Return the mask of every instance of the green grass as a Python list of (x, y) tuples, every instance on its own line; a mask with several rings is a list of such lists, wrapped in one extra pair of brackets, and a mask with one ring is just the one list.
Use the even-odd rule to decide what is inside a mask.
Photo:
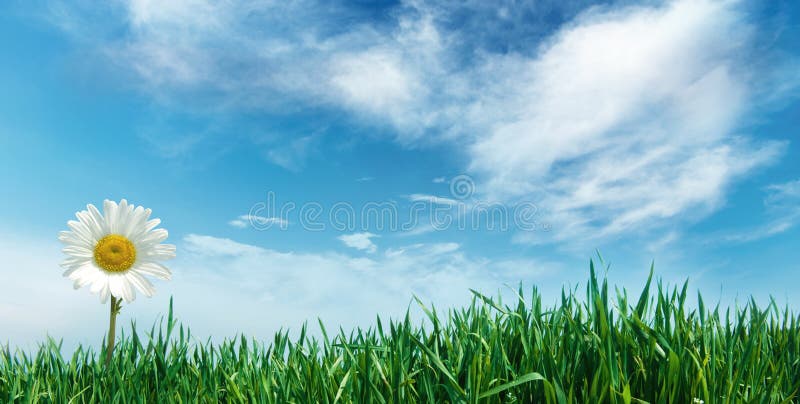
[(762, 310), (752, 299), (746, 307), (723, 310), (706, 308), (700, 295), (696, 309), (686, 307), (687, 287), (667, 289), (650, 276), (640, 295), (629, 298), (625, 290), (610, 294), (607, 281), (598, 282), (593, 264), (585, 296), (562, 291), (560, 304), (553, 308), (544, 308), (537, 290), (507, 306), (476, 292), (470, 306), (441, 315), (418, 301), (428, 318), (424, 326), (412, 322), (407, 314), (403, 321), (384, 323), (379, 318), (371, 329), (332, 333), (322, 326), (320, 340), (308, 336), (304, 327), (296, 341), (281, 332), (268, 344), (242, 338), (217, 345), (191, 342), (190, 332), (173, 319), (171, 303), (168, 317), (143, 338), (133, 327), (118, 341), (112, 366), (106, 370), (97, 349), (79, 347), (70, 358), (62, 358), (59, 345), (51, 340), (32, 355), (0, 348), (0, 402), (276, 402), (371, 403), (444, 402), (592, 403), (609, 402), (692, 403), (696, 398), (707, 403), (797, 403), (800, 386), (800, 318), (772, 303)]

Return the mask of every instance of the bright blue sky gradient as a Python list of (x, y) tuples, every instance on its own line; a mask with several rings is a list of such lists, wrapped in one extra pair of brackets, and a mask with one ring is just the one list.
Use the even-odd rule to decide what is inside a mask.
[[(77, 2), (5, 2), (0, 7), (0, 163), (0, 250), (7, 255), (0, 270), (7, 290), (0, 290), (0, 329), (17, 329), (9, 338), (20, 345), (41, 339), (44, 331), (81, 341), (103, 328), (56, 321), (67, 313), (46, 314), (60, 298), (76, 300), (61, 310), (103, 316), (88, 291), (73, 292), (60, 274), (55, 236), (84, 204), (124, 198), (153, 209), (178, 247), (175, 282), (157, 284), (161, 292), (149, 302), (137, 298), (140, 313), (157, 313), (171, 293), (190, 324), (212, 336), (247, 331), (261, 336), (321, 315), (334, 324), (368, 324), (375, 312), (402, 313), (412, 292), (443, 305), (465, 304), (469, 286), (495, 293), (504, 282), (542, 285), (554, 297), (562, 285), (585, 281), (588, 260), (598, 248), (612, 265), (611, 279), (636, 290), (654, 259), (658, 274), (671, 283), (689, 279), (712, 299), (754, 295), (798, 307), (800, 192), (800, 99), (800, 6), (795, 2), (572, 2), (454, 2), (357, 4), (306, 1), (287, 6), (188, 0), (168, 3), (131, 0), (102, 5)], [(242, 228), (230, 224), (273, 191), (279, 202), (318, 202), (328, 211), (337, 202), (347, 202), (357, 210), (370, 202), (393, 202), (406, 213), (414, 198), (452, 198), (448, 181), (463, 173), (474, 180), (475, 192), (465, 205), (488, 200), (511, 207), (524, 202), (538, 206), (537, 221), (549, 230), (459, 230), (395, 232), (379, 229), (307, 231), (293, 211), (286, 230)], [(259, 327), (236, 322), (268, 309), (273, 315)], [(211, 310), (240, 311), (240, 316), (208, 317)]]

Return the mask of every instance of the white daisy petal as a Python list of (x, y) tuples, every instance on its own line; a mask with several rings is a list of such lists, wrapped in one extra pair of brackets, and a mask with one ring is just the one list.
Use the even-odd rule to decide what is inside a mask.
[[(68, 264), (62, 263), (59, 265), (66, 271), (63, 273), (67, 274), (67, 271), (71, 271), (79, 268), (85, 266), (93, 266), (90, 261), (86, 260), (88, 261), (76, 262)], [(63, 276), (67, 276), (69, 275), (65, 275)]]
[(100, 295), (100, 299), (102, 304), (105, 304), (108, 300), (110, 293), (108, 286), (107, 284), (99, 293)]
[(131, 223), (132, 216), (133, 206), (128, 204), (127, 200), (122, 199), (118, 207), (117, 218), (117, 233), (128, 237), (127, 235), (129, 232), (129, 227)]
[(69, 277), (73, 272), (77, 271), (80, 267), (73, 267), (65, 270), (62, 274), (63, 277)]
[(121, 274), (122, 281), (123, 287), (123, 297), (126, 302), (129, 303), (134, 301), (136, 296), (135, 288), (130, 281), (127, 274)]
[[(154, 219), (150, 220), (149, 219), (146, 223), (144, 228), (145, 232), (149, 232), (161, 223), (161, 220), (157, 218)], [(149, 213), (148, 211), (148, 215), (149, 217)]]
[(73, 220), (67, 222), (68, 228), (69, 226), (75, 236), (86, 243), (88, 245), (93, 244), (93, 238), (91, 234), (87, 228), (81, 222), (77, 221), (71, 221)]
[(93, 245), (97, 240), (102, 236), (101, 231), (101, 227), (94, 220), (91, 214), (87, 211), (76, 212), (76, 216), (79, 220), (85, 227)]
[(65, 277), (70, 277), (73, 273), (77, 271), (81, 268), (85, 266), (87, 266), (91, 267), (91, 264), (87, 261), (83, 262), (77, 262), (73, 264), (69, 265), (64, 265), (64, 263), (60, 264), (65, 270), (62, 275)]
[(95, 277), (89, 290), (93, 293), (98, 293), (104, 289), (108, 289), (109, 283), (109, 279), (108, 275), (104, 274), (100, 274), (100, 275)]
[(126, 302), (131, 302), (135, 299), (135, 295), (132, 287), (125, 273), (121, 273), (117, 274), (113, 274), (109, 275), (109, 284), (111, 291), (112, 295), (118, 298), (122, 298)]
[(87, 210), (91, 215), (93, 220), (96, 224), (99, 230), (97, 237), (98, 239), (107, 234), (110, 234), (107, 228), (105, 219), (100, 211), (92, 204), (87, 204)]
[(142, 224), (137, 230), (132, 232), (131, 237), (132, 240), (137, 241), (143, 237), (153, 229), (161, 223), (160, 219), (148, 219), (150, 214), (150, 209), (146, 209), (144, 215), (142, 219)]
[(126, 274), (130, 282), (143, 294), (148, 297), (152, 297), (155, 293), (155, 288), (150, 281), (149, 281), (144, 277), (136, 270), (131, 270)]
[(76, 268), (75, 270), (68, 273), (65, 270), (64, 276), (68, 277), (71, 280), (77, 280), (81, 278), (84, 278), (88, 276), (92, 273), (92, 269), (95, 269), (90, 265), (84, 265)]
[(59, 241), (64, 244), (69, 245), (79, 246), (87, 248), (92, 248), (93, 246), (89, 243), (88, 243), (81, 239), (72, 232), (66, 231), (60, 231), (58, 237)]
[(121, 277), (116, 274), (108, 274), (108, 286), (113, 297), (122, 298), (124, 293), (123, 288), (123, 283)]
[[(104, 227), (102, 222), (98, 222), (97, 219), (91, 211), (87, 210), (76, 213), (76, 217), (83, 223), (89, 232), (93, 242), (95, 242), (101, 238), (104, 234)], [(91, 205), (87, 205), (87, 208)]]
[(94, 230), (96, 226), (97, 227), (93, 217), (87, 210), (76, 212), (76, 217), (86, 228), (89, 232), (90, 236), (95, 234)]
[(67, 242), (73, 240), (77, 240), (77, 239), (72, 232), (68, 231), (59, 231), (58, 236), (58, 240), (63, 242)]
[(91, 259), (86, 257), (80, 257), (71, 256), (61, 261), (60, 266), (64, 268), (69, 268), (75, 266), (82, 266), (80, 265), (91, 263)]
[(89, 249), (84, 247), (74, 246), (67, 246), (62, 249), (62, 253), (63, 252), (74, 257), (80, 257), (89, 258), (93, 257), (93, 252)]
[(138, 244), (140, 246), (143, 248), (151, 247), (162, 242), (168, 238), (168, 234), (167, 230), (163, 229), (155, 229), (139, 239)]
[(148, 251), (147, 251), (143, 258), (145, 258), (149, 261), (167, 260), (175, 258), (176, 254), (175, 253), (176, 249), (175, 245), (167, 244), (157, 244)]
[(87, 277), (81, 277), (83, 278), (79, 278), (74, 281), (74, 288), (77, 289), (90, 284), (92, 283), (92, 280)]
[(75, 282), (75, 289), (79, 288), (83, 286), (89, 285), (89, 289), (95, 294), (102, 287), (106, 277), (104, 273), (91, 266), (85, 266), (79, 268), (69, 275), (68, 277)]
[(92, 282), (107, 282), (108, 274), (104, 271), (94, 266), (88, 266), (88, 268), (83, 275), (92, 279)]
[[(104, 200), (104, 216), (107, 229), (110, 234), (117, 234), (117, 216), (118, 206), (116, 202), (109, 200)], [(112, 292), (113, 295), (113, 289)]]
[(132, 236), (136, 233), (142, 231), (146, 220), (146, 216), (147, 212), (142, 206), (138, 206), (132, 211), (129, 223), (126, 229), (122, 234), (126, 237), (133, 240)]
[(166, 267), (158, 263), (154, 262), (142, 262), (135, 265), (134, 269), (141, 273), (153, 276), (160, 279), (165, 280), (171, 280), (171, 271)]

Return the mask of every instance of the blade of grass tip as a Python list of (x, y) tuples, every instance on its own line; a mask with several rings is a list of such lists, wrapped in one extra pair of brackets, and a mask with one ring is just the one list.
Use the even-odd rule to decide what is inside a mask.
[(522, 289), (523, 285), (521, 281), (520, 281), (517, 288), (514, 288), (510, 285), (506, 283), (503, 283), (503, 285), (512, 291), (517, 298), (524, 308), (525, 304), (524, 297), (523, 298)]
[(519, 377), (513, 381), (500, 385), (480, 394), (478, 397), (480, 399), (484, 399), (519, 385), (533, 381), (542, 381), (547, 382), (546, 378), (540, 374), (536, 372), (533, 372), (526, 374)]
[(595, 268), (593, 260), (590, 259), (590, 277), (589, 281), (587, 285), (587, 299), (586, 303), (591, 311), (586, 314), (592, 315), (594, 312), (592, 301), (593, 303), (596, 295), (599, 295), (599, 288), (597, 284), (597, 280)]
[(323, 341), (325, 345), (326, 346), (330, 346), (330, 341), (325, 327), (321, 319), (321, 318), (318, 317), (318, 323), (323, 336)]
[(167, 325), (166, 336), (165, 341), (169, 341), (172, 332), (175, 324), (175, 320), (173, 316), (173, 296), (171, 295), (170, 297), (168, 314)]
[(438, 322), (438, 320), (434, 315), (423, 303), (416, 295), (412, 295), (414, 299), (426, 315), (429, 318), (433, 325), (436, 325)]
[(702, 298), (700, 291), (698, 290), (697, 296), (698, 302), (698, 309), (700, 321), (700, 326), (705, 326), (706, 320), (706, 311), (703, 299)]
[(596, 248), (595, 251), (595, 253), (598, 259), (599, 263), (601, 267), (605, 266), (605, 262), (599, 249), (600, 248)]
[(679, 295), (679, 311), (682, 312), (684, 308), (687, 295), (688, 284), (689, 280), (687, 279), (686, 279), (681, 289), (681, 291)]
[(651, 285), (654, 272), (654, 261), (652, 261), (648, 277), (644, 288), (637, 303), (635, 310), (637, 314), (637, 316), (641, 319), (646, 311), (649, 298), (649, 293)]
[(480, 293), (473, 289), (469, 289), (471, 293), (477, 297), (485, 303), (501, 313), (505, 315), (512, 315), (521, 318), (519, 314), (515, 312), (511, 312), (504, 308), (500, 306), (492, 299)]

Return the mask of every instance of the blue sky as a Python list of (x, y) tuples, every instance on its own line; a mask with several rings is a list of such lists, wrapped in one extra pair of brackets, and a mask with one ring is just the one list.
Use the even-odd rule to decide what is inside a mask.
[[(243, 331), (265, 338), (278, 329), (317, 319), (346, 326), (370, 324), (375, 314), (402, 315), (413, 293), (444, 307), (467, 303), (470, 287), (496, 295), (507, 284), (539, 285), (548, 299), (586, 279), (589, 260), (598, 249), (611, 265), (610, 280), (637, 290), (654, 259), (658, 276), (673, 284), (687, 279), (712, 300), (732, 301), (750, 295), (797, 307), (800, 174), (798, 131), (800, 124), (800, 8), (795, 2), (571, 2), (298, 2), (286, 3), (128, 0), (99, 5), (86, 2), (3, 2), (0, 14), (0, 180), (7, 191), (0, 200), (0, 275), (0, 329), (13, 330), (7, 339), (22, 346), (42, 339), (46, 332), (71, 342), (92, 341), (103, 332), (105, 310), (87, 290), (73, 291), (57, 265), (61, 257), (55, 235), (86, 204), (121, 198), (154, 209), (178, 249), (173, 282), (161, 283), (154, 299), (140, 298), (122, 314), (147, 325), (174, 294), (179, 315), (201, 335), (224, 337)], [(390, 206), (401, 224), (418, 211), (414, 226), (399, 230), (360, 215), (373, 204)], [(489, 229), (489, 221), (470, 219), (482, 204), (490, 204), (510, 220), (506, 229)], [(357, 214), (353, 226), (338, 229), (329, 217), (337, 205)], [(295, 204), (287, 215), (258, 209), (272, 194), (278, 207)], [(429, 215), (434, 209), (452, 224), (433, 229)], [(522, 207), (535, 208), (522, 226), (512, 216)], [(302, 217), (310, 203), (321, 209), (316, 221)]]

